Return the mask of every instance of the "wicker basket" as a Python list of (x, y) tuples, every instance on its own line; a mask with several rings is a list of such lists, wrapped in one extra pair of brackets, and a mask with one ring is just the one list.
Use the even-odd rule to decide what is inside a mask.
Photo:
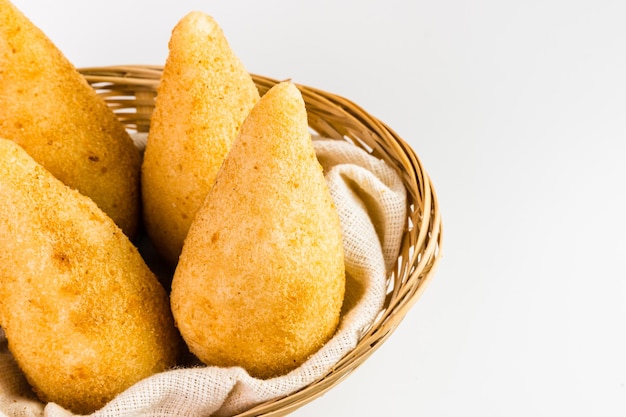
[[(384, 124), (347, 99), (309, 87), (298, 85), (305, 101), (310, 128), (321, 136), (348, 141), (385, 161), (400, 173), (407, 191), (407, 218), (398, 260), (388, 279), (387, 294), (382, 311), (369, 330), (365, 333), (355, 349), (343, 358), (327, 375), (297, 392), (285, 397), (263, 403), (237, 416), (281, 416), (286, 415), (323, 394), (341, 381), (360, 365), (391, 335), (421, 294), (432, 277), (441, 256), (442, 228), (437, 198), (429, 177), (413, 150), (394, 132)], [(113, 66), (97, 68), (84, 68), (79, 70), (96, 91), (106, 100), (130, 132), (147, 132), (162, 68), (158, 66)], [(279, 81), (262, 76), (252, 75), (261, 95)]]

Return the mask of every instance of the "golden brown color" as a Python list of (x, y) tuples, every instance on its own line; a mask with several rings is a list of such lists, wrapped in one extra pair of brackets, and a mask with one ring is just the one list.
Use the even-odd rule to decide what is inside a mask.
[(339, 219), (312, 145), (304, 103), (298, 90), (293, 84), (286, 82), (276, 86), (263, 96), (247, 118), (215, 182), (191, 227), (174, 276), (171, 298), (173, 313), (180, 331), (191, 350), (206, 364), (224, 366), (242, 365), (253, 376), (267, 378), (283, 374), (297, 367), (329, 339), (337, 327), (344, 293), (345, 279), (341, 233)]
[(185, 16), (174, 29), (169, 44), (169, 55), (164, 68), (154, 111), (142, 168), (142, 191), (146, 229), (160, 253), (173, 265), (177, 262), (186, 235), (197, 210), (213, 184), (216, 174), (231, 146), (243, 121), (259, 98), (258, 92), (249, 74), (230, 48), (221, 29), (212, 18), (200, 12), (192, 12)]
[(174, 366), (180, 339), (171, 316), (167, 295), (127, 237), (90, 199), (62, 184), (12, 141), (0, 139), (0, 304), (0, 323), (6, 334), (11, 352), (42, 400), (55, 402), (75, 412), (86, 413), (101, 407), (120, 392), (141, 379)]
[(14, 6), (8, 0), (0, 0), (0, 136), (17, 142), (37, 161), (63, 182), (88, 196), (120, 226), (129, 237), (134, 236), (139, 222), (139, 182), (140, 157), (125, 129), (105, 103), (90, 87), (72, 65), (40, 29), (35, 26)]
[[(388, 274), (387, 289), (388, 293), (379, 315), (370, 328), (364, 330), (356, 347), (351, 351), (326, 375), (303, 388), (287, 396), (267, 401), (237, 415), (237, 417), (284, 416), (320, 397), (346, 379), (357, 369), (392, 336), (433, 279), (443, 255), (442, 246), (444, 240), (441, 210), (434, 185), (424, 165), (415, 151), (392, 129), (353, 101), (330, 92), (300, 84), (299, 88), (305, 101), (310, 127), (313, 131), (322, 136), (349, 142), (397, 169), (407, 190), (407, 226), (404, 232), (397, 263)], [(150, 112), (145, 100), (138, 100), (135, 93), (145, 91), (147, 85), (153, 93), (158, 83), (162, 69), (158, 66), (114, 66), (80, 69), (94, 87), (108, 99), (115, 101), (110, 95), (111, 90), (117, 95), (125, 97), (121, 106), (130, 110), (147, 108), (147, 112), (138, 112), (137, 117), (126, 118), (119, 114), (123, 122), (131, 128), (148, 125)], [(279, 82), (267, 76), (251, 74), (261, 94)]]

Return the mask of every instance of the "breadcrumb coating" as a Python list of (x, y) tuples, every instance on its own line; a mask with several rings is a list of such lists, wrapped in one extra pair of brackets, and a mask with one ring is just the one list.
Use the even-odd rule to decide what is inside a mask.
[(12, 354), (41, 400), (55, 402), (77, 413), (89, 413), (99, 408), (137, 381), (174, 366), (181, 340), (172, 318), (167, 295), (134, 246), (114, 222), (87, 197), (61, 183), (12, 141), (0, 139), (0, 277), (0, 326), (4, 329)]
[(239, 59), (232, 51), (221, 29), (213, 18), (201, 12), (191, 12), (181, 19), (172, 32), (169, 44), (169, 54), (165, 64), (158, 92), (142, 168), (142, 191), (146, 229), (159, 252), (173, 265), (177, 262), (187, 233), (196, 212), (213, 184), (216, 175), (238, 132), (243, 121), (259, 98), (259, 93), (251, 77)]
[(6, 0), (0, 0), (0, 136), (14, 141), (24, 148), (31, 156), (65, 184), (88, 196), (120, 226), (131, 239), (137, 231), (139, 220), (139, 193), (140, 155), (127, 132), (114, 114), (51, 40), (10, 2)]
[(284, 374), (300, 365), (332, 336), (337, 326), (344, 293), (345, 279), (341, 233), (339, 219), (311, 141), (304, 102), (298, 89), (289, 81), (277, 85), (264, 95), (247, 118), (212, 188), (191, 226), (174, 276), (171, 298), (172, 309), (177, 325), (190, 350), (208, 365), (244, 367), (253, 377), (268, 378)]

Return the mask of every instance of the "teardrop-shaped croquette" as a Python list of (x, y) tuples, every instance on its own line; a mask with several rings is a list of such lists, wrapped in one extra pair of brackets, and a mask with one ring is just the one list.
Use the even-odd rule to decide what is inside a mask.
[(250, 75), (230, 47), (220, 27), (210, 16), (200, 12), (191, 12), (182, 19), (173, 30), (169, 44), (169, 52), (159, 87), (142, 167), (142, 196), (144, 208), (144, 221), (148, 233), (158, 251), (173, 265), (177, 262), (188, 230), (197, 210), (212, 186), (216, 175), (238, 132), (243, 121), (259, 98), (258, 91)]
[(287, 373), (301, 364), (331, 337), (337, 326), (344, 293), (345, 277), (341, 232), (339, 219), (311, 141), (304, 102), (298, 89), (290, 81), (273, 86), (259, 101), (243, 124), (240, 134), (227, 157), (214, 185), (191, 226), (173, 280), (171, 303), (176, 322), (191, 351), (206, 364), (222, 366), (242, 366), (253, 376), (267, 378)]
[(167, 295), (136, 249), (112, 220), (87, 197), (61, 183), (12, 141), (0, 139), (0, 305), (0, 324), (8, 338), (9, 348), (26, 377), (42, 400), (55, 402), (77, 413), (89, 413), (100, 407), (137, 381), (174, 366), (181, 340), (172, 318)]
[(84, 78), (44, 33), (7, 0), (0, 0), (0, 136), (14, 141), (24, 148), (31, 156), (65, 184), (88, 196), (119, 225), (129, 237), (133, 238), (139, 226), (139, 194), (140, 154), (123, 126), (101, 97), (90, 87)]

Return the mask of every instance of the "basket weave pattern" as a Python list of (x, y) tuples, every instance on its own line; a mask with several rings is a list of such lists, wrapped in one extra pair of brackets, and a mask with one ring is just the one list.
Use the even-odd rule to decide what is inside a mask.
[[(435, 192), (429, 177), (415, 153), (408, 144), (387, 126), (347, 99), (306, 86), (298, 85), (305, 102), (310, 129), (321, 136), (347, 141), (389, 164), (400, 174), (407, 191), (407, 219), (397, 262), (387, 279), (387, 294), (382, 311), (370, 328), (365, 332), (357, 347), (336, 364), (335, 368), (322, 378), (299, 391), (286, 397), (266, 402), (238, 415), (242, 416), (283, 416), (322, 395), (346, 377), (359, 366), (390, 336), (422, 293), (433, 276), (441, 256), (442, 230), (441, 217)], [(78, 69), (91, 85), (106, 101), (130, 132), (148, 132), (157, 88), (162, 72), (161, 66), (114, 66), (108, 67)], [(257, 75), (252, 75), (261, 96), (279, 81)]]

